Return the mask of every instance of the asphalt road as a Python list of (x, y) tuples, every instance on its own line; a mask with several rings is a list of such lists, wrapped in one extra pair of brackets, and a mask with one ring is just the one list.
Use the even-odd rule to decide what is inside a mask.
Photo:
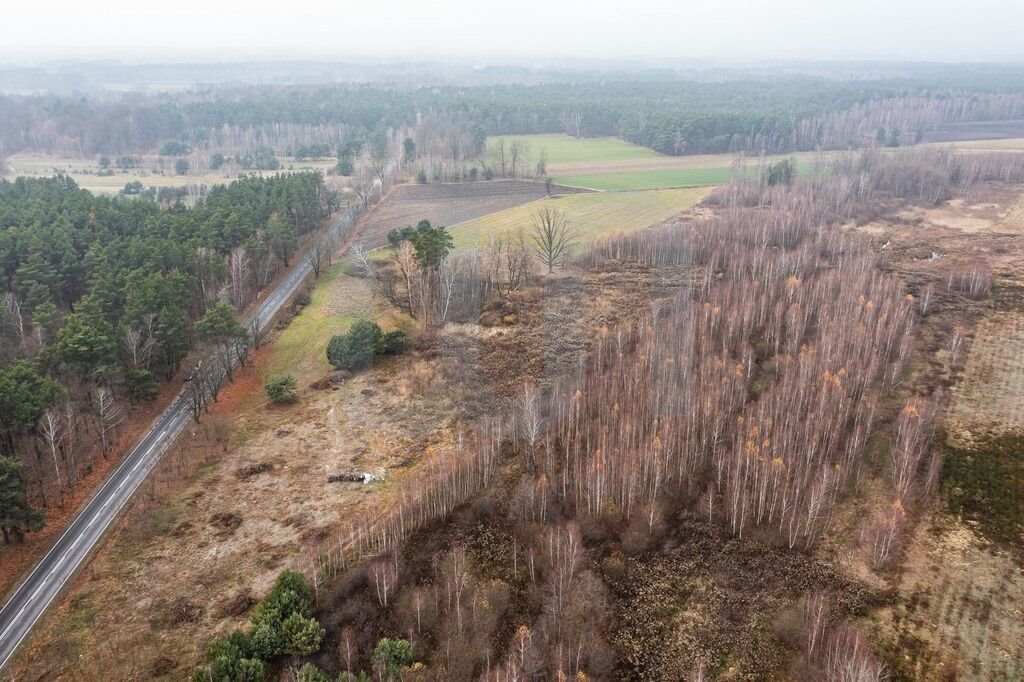
[[(38, 620), (85, 561), (117, 516), (172, 442), (193, 421), (189, 403), (183, 389), (167, 409), (156, 419), (148, 431), (90, 500), (83, 506), (74, 520), (0, 611), (0, 668), (5, 667)], [(258, 320), (259, 332), (267, 329), (276, 314), (313, 271), (306, 259), (300, 259), (286, 276), (264, 299), (244, 322), (250, 330), (253, 320)], [(334, 220), (348, 222), (347, 215)]]

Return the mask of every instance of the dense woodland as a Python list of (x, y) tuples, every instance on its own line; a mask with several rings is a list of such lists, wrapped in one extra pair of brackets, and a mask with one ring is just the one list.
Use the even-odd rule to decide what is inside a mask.
[[(778, 78), (769, 82), (746, 80), (715, 82), (662, 81), (496, 85), (472, 87), (386, 88), (370, 85), (319, 87), (220, 87), (174, 95), (94, 94), (77, 97), (46, 95), (0, 97), (0, 158), (26, 149), (66, 155), (127, 154), (154, 151), (170, 140), (211, 152), (249, 153), (263, 145), (284, 152), (322, 143), (337, 151), (347, 140), (364, 140), (376, 132), (413, 127), (422, 117), (442, 116), (489, 135), (562, 132), (577, 136), (614, 135), (670, 155), (744, 151), (753, 153), (850, 147), (874, 138), (880, 127), (907, 144), (945, 122), (1012, 119), (1024, 116), (1024, 99), (1019, 93), (1022, 74), (970, 78), (956, 72), (945, 76), (846, 81), (809, 77)], [(480, 152), (462, 141), (452, 152), (458, 159)]]
[(315, 231), (337, 207), (337, 194), (326, 189), (319, 173), (301, 173), (266, 178), (245, 177), (228, 186), (214, 188), (198, 206), (163, 208), (145, 198), (104, 198), (80, 189), (69, 178), (23, 179), (0, 183), (0, 434), (0, 454), (5, 471), (3, 521), (5, 538), (37, 525), (40, 517), (25, 504), (37, 509), (54, 503), (91, 468), (95, 458), (108, 456), (132, 404), (155, 397), (160, 382), (174, 377), (190, 348), (200, 342), (215, 348), (249, 333), (232, 319), (231, 310), (242, 310), (294, 257), (302, 239)]

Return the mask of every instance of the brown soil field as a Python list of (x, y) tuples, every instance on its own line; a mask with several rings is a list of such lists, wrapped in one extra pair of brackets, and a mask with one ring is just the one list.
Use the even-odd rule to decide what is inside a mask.
[[(363, 241), (370, 247), (385, 246), (387, 233), (393, 229), (415, 224), (424, 218), (435, 225), (452, 225), (542, 198), (547, 195), (544, 183), (524, 180), (495, 180), (484, 182), (415, 184), (397, 185), (364, 219), (361, 232)], [(551, 192), (560, 194), (584, 192), (589, 190), (554, 186)]]

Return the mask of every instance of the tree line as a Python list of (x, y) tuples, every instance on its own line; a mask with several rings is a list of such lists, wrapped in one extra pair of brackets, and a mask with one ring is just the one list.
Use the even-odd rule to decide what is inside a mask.
[[(714, 82), (677, 81), (591, 82), (395, 89), (366, 85), (358, 87), (220, 87), (182, 97), (153, 97), (98, 95), (71, 98), (55, 96), (0, 96), (0, 157), (25, 149), (77, 155), (121, 155), (156, 150), (170, 141), (199, 150), (244, 152), (266, 146), (311, 157), (323, 156), (324, 144), (334, 150), (350, 139), (365, 140), (379, 131), (412, 128), (420, 119), (477, 126), (491, 135), (562, 132), (575, 136), (613, 135), (670, 155), (743, 151), (754, 153), (846, 147), (872, 141), (879, 127), (904, 133), (907, 142), (945, 122), (1008, 119), (1024, 117), (1024, 96), (1019, 75), (969, 79), (952, 72), (945, 76), (849, 81), (804, 77)], [(465, 146), (473, 137), (441, 138), (455, 159), (466, 152), (449, 145)]]

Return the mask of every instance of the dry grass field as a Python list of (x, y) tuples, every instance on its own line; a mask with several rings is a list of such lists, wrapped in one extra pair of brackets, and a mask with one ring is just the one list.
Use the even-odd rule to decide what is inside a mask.
[(670, 189), (666, 190), (588, 193), (549, 197), (450, 226), (457, 247), (467, 247), (486, 242), (493, 237), (520, 229), (529, 230), (533, 214), (539, 207), (552, 207), (564, 211), (569, 222), (583, 240), (591, 240), (611, 233), (641, 229), (662, 221), (696, 205), (707, 193), (707, 189)]
[(977, 326), (964, 369), (963, 376), (951, 405), (948, 425), (951, 441), (958, 445), (969, 445), (974, 434), (1000, 434), (1008, 432), (1024, 432), (1024, 313), (1017, 311), (997, 311), (985, 317)]

